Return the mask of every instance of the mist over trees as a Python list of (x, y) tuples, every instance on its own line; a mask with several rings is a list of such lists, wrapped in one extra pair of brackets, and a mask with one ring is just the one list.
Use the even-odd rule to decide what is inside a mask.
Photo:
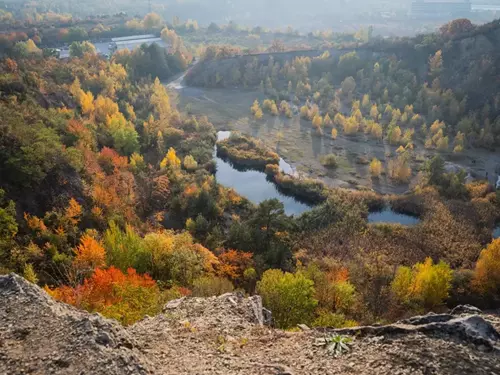
[[(0, 4), (0, 10), (3, 2), (6, 9), (26, 14), (36, 11), (40, 13), (50, 12), (67, 13), (80, 17), (100, 15), (112, 15), (124, 12), (129, 16), (143, 16), (152, 10), (171, 22), (175, 17), (181, 20), (194, 19), (206, 27), (213, 22), (217, 24), (226, 24), (230, 22), (252, 27), (258, 25), (263, 27), (285, 29), (290, 26), (303, 31), (310, 31), (328, 28), (336, 31), (353, 32), (362, 26), (373, 25), (383, 33), (394, 35), (406, 35), (425, 30), (429, 31), (438, 25), (451, 20), (451, 16), (425, 22), (412, 22), (409, 16), (412, 0), (399, 1), (393, 0), (360, 0), (356, 1), (344, 0), (277, 0), (272, 2), (265, 0), (211, 0), (186, 0), (182, 1), (172, 0), (142, 0), (138, 1), (126, 0), (108, 0), (104, 1), (92, 0), (40, 0), (35, 2), (24, 0), (3, 0)], [(482, 22), (493, 20), (494, 13), (479, 16), (485, 18)]]

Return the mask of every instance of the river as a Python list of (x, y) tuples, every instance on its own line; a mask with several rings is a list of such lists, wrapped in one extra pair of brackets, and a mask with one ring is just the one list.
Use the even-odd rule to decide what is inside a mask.
[[(267, 199), (279, 199), (283, 204), (286, 215), (299, 215), (311, 209), (311, 207), (279, 192), (275, 184), (269, 181), (265, 173), (253, 170), (241, 171), (234, 168), (230, 162), (221, 159), (214, 154), (217, 165), (216, 178), (218, 182), (224, 186), (232, 188), (239, 194), (245, 197), (255, 204), (258, 204)], [(294, 174), (293, 168), (281, 158), (280, 163), (280, 167), (283, 172), (290, 174)], [(230, 136), (230, 131), (220, 131), (218, 134), (218, 141), (226, 139)]]

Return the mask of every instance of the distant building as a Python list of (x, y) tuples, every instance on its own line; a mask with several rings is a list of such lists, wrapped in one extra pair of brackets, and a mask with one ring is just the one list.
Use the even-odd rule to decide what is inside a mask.
[(156, 37), (153, 35), (139, 35), (135, 36), (117, 38), (113, 38), (111, 43), (109, 45), (109, 50), (111, 51), (127, 49), (131, 51), (139, 47), (144, 44), (149, 45), (155, 43), (163, 47), (167, 47), (167, 44), (160, 38)]
[[(155, 43), (162, 47), (168, 48), (168, 45), (162, 39), (151, 34), (146, 35), (139, 35), (124, 37), (116, 38), (112, 38), (110, 42), (99, 42), (93, 43), (95, 47), (98, 54), (109, 58), (115, 51), (120, 50), (127, 49), (131, 51), (139, 47), (144, 44), (149, 45)], [(59, 54), (60, 58), (68, 58), (70, 54), (69, 53), (69, 47), (60, 49)]]
[(472, 10), (472, 6), (470, 0), (416, 0), (412, 2), (411, 9), (411, 16), (418, 18), (450, 18), (469, 17)]

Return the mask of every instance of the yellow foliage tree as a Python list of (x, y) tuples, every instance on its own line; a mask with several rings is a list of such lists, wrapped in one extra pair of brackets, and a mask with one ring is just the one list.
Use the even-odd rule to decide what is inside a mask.
[(346, 120), (344, 116), (340, 113), (337, 113), (334, 118), (334, 125), (338, 127), (342, 127), (343, 129)]
[(82, 90), (80, 90), (78, 100), (83, 114), (89, 116), (93, 114), (94, 110), (94, 97), (92, 93), (90, 91), (86, 93)]
[(172, 168), (176, 169), (180, 168), (181, 164), (181, 160), (177, 157), (175, 149), (171, 147), (168, 151), (164, 159), (161, 161), (160, 166), (161, 169), (165, 169), (167, 166), (171, 166)]
[(32, 39), (28, 39), (30, 40), (26, 41), (26, 50), (28, 53), (29, 54), (40, 54), (42, 53), (41, 49), (38, 48), (35, 43)]
[(333, 140), (337, 139), (338, 133), (337, 129), (335, 128), (333, 128), (331, 132), (331, 136)]
[(371, 106), (370, 113), (370, 117), (374, 120), (376, 121), (378, 119), (379, 113), (377, 106), (375, 104)]
[(323, 120), (321, 116), (319, 115), (315, 115), (312, 122), (313, 126), (317, 129), (320, 129), (323, 125)]
[(252, 106), (251, 107), (251, 112), (254, 116), (256, 113), (260, 108), (260, 106), (258, 100), (255, 100)]
[(381, 125), (377, 123), (374, 123), (371, 128), (371, 136), (374, 138), (378, 139), (382, 139), (383, 135), (383, 130)]
[(271, 106), (270, 111), (273, 116), (278, 116), (279, 114), (278, 108), (275, 102), (273, 102)]
[(391, 285), (392, 292), (400, 303), (414, 306), (418, 308), (425, 308), (429, 309), (443, 304), (449, 294), (453, 273), (449, 265), (442, 261), (435, 265), (431, 258), (427, 258), (424, 263), (418, 263), (411, 268), (407, 267), (399, 267), (395, 277)]
[(372, 177), (378, 178), (381, 175), (382, 171), (382, 165), (381, 161), (376, 158), (373, 158), (371, 162), (369, 167)]
[(324, 118), (324, 125), (328, 127), (332, 127), (333, 126), (333, 122), (330, 117), (328, 113), (327, 113)]
[(400, 143), (401, 142), (401, 138), (402, 132), (399, 126), (396, 126), (389, 129), (388, 134), (389, 141), (391, 144), (396, 145)]
[(351, 116), (344, 121), (344, 133), (348, 135), (353, 135), (357, 133), (359, 129), (359, 123), (355, 117), (353, 116)]
[(305, 105), (300, 108), (300, 114), (301, 118), (305, 119), (309, 119), (309, 108)]
[(445, 126), (444, 122), (442, 122), (438, 120), (437, 120), (431, 125), (430, 130), (433, 135), (438, 133), (440, 130), (444, 130), (446, 126)]
[(81, 83), (78, 77), (76, 77), (72, 84), (70, 86), (69, 90), (73, 97), (79, 99), (80, 94), (82, 89), (81, 88)]
[(161, 129), (164, 129), (164, 127), (168, 126), (168, 121), (170, 118), (172, 111), (170, 103), (170, 99), (168, 95), (165, 87), (163, 86), (158, 78), (156, 78), (153, 85), (152, 89), (152, 93), (150, 101), (154, 108), (158, 119), (163, 125)]
[(254, 117), (255, 117), (256, 120), (261, 120), (263, 117), (263, 113), (261, 109), (259, 108), (255, 113)]
[(406, 183), (411, 179), (412, 171), (409, 163), (410, 155), (408, 150), (404, 150), (404, 152), (400, 152), (398, 156), (394, 159), (390, 160), (388, 166), (388, 174), (390, 178), (401, 183)]
[(118, 104), (111, 99), (100, 95), (96, 99), (94, 103), (95, 118), (98, 122), (103, 124), (108, 123), (109, 126), (109, 119), (119, 113), (119, 109)]
[(475, 290), (476, 290), (483, 295), (496, 296), (500, 296), (500, 239), (496, 239), (486, 247), (488, 248), (482, 250), (479, 259), (476, 264), (474, 272), (474, 276), (472, 284)]

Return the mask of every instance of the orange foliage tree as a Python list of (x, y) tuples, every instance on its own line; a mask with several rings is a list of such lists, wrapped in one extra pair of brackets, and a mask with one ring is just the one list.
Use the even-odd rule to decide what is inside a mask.
[(84, 270), (92, 270), (96, 268), (105, 266), (106, 262), (106, 255), (105, 250), (101, 243), (92, 237), (88, 235), (83, 235), (80, 241), (80, 244), (75, 250), (76, 255), (73, 263), (77, 269)]
[(474, 288), (483, 295), (496, 296), (500, 296), (500, 239), (496, 239), (483, 250), (482, 251), (475, 267), (473, 283)]
[(219, 259), (218, 269), (217, 272), (219, 276), (228, 278), (234, 281), (238, 280), (242, 278), (246, 269), (250, 268), (253, 264), (252, 253), (233, 250), (228, 250), (219, 255), (218, 259)]
[(153, 315), (158, 313), (161, 304), (160, 291), (155, 281), (148, 275), (139, 275), (132, 267), (125, 273), (114, 267), (107, 269), (97, 268), (91, 277), (85, 280), (83, 284), (74, 288), (63, 286), (54, 289), (44, 288), (52, 297), (61, 301), (87, 310), (91, 312), (98, 312), (107, 317), (116, 319), (124, 324), (131, 324), (147, 315)]

